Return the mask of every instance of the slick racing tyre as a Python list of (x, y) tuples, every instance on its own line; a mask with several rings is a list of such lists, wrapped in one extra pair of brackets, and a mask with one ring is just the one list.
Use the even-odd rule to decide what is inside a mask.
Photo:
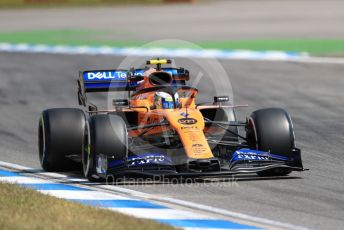
[(85, 129), (84, 141), (84, 145), (82, 153), (82, 158), (83, 170), (85, 177), (91, 181), (97, 181), (102, 179), (98, 176), (97, 167), (97, 156), (100, 156), (100, 154), (107, 157), (111, 156), (113, 160), (126, 160), (128, 152), (128, 137), (126, 124), (120, 116), (108, 114), (104, 114), (100, 115), (95, 115), (89, 118), (88, 124)]
[(39, 121), (38, 130), (38, 142), (39, 156), (41, 167), (46, 171), (62, 171), (76, 169), (80, 169), (79, 165), (65, 156), (79, 155), (80, 156), (82, 152), (83, 135), (85, 127), (85, 115), (82, 110), (70, 108), (57, 108), (55, 109), (50, 109), (43, 111)]
[[(289, 115), (285, 110), (277, 108), (268, 108), (266, 109), (261, 109), (253, 112), (249, 119), (247, 128), (246, 132), (248, 143), (251, 148), (263, 151), (269, 152), (280, 155), (290, 157), (294, 148), (295, 148), (293, 127), (291, 119)], [(277, 169), (266, 170), (258, 173), (258, 175), (263, 176), (283, 176), (288, 174), (292, 171), (290, 169), (282, 168), (275, 168)]]

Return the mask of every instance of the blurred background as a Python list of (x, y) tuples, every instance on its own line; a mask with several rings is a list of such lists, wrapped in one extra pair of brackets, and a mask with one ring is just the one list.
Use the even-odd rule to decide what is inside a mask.
[[(342, 24), (344, 17), (343, 13), (344, 2), (340, 0), (323, 1), (319, 0), (158, 0), (131, 0), (127, 1), (113, 0), (0, 0), (0, 42), (42, 44), (92, 45), (92, 46), (109, 45), (117, 47), (133, 47), (140, 46), (148, 42), (160, 39), (180, 39), (190, 41), (195, 43), (203, 48), (259, 50), (276, 50), (300, 52), (305, 52), (318, 56), (341, 56), (344, 52), (344, 30)], [(169, 47), (176, 47), (174, 43)]]

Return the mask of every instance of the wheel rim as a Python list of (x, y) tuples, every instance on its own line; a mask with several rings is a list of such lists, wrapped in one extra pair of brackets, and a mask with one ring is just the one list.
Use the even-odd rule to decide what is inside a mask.
[(89, 126), (87, 125), (86, 124), (84, 137), (82, 151), (82, 162), (84, 175), (87, 177), (89, 177), (91, 173), (90, 174), (91, 162), (91, 153), (90, 142), (90, 138), (88, 134), (89, 132), (88, 133)]
[(39, 155), (41, 165), (43, 166), (44, 161), (45, 157), (46, 147), (46, 142), (45, 138), (44, 125), (43, 117), (41, 117), (39, 123)]

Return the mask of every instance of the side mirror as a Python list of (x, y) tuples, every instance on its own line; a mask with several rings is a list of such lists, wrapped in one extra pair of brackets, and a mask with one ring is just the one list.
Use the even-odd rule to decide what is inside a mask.
[(113, 102), (113, 106), (128, 106), (129, 104), (128, 100), (124, 99), (114, 99)]
[(229, 97), (227, 96), (215, 96), (214, 99), (214, 103), (228, 102), (229, 101)]

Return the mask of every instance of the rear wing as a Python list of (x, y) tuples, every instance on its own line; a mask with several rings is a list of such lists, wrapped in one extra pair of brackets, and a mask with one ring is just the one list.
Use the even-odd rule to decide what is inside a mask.
[[(184, 81), (184, 82), (189, 80), (189, 71), (183, 68), (161, 68), (162, 71), (169, 73), (172, 77), (173, 81), (180, 81), (180, 80)], [(145, 69), (135, 69), (131, 72), (132, 76), (143, 76), (145, 71), (148, 69), (143, 68)]]
[[(130, 85), (127, 78), (128, 70), (118, 69), (113, 70), (98, 70), (84, 71), (79, 73), (79, 84), (85, 93), (90, 92), (97, 92), (118, 91), (125, 91), (130, 90)], [(131, 85), (134, 87), (137, 85)], [(131, 83), (136, 83), (135, 81)]]
[[(113, 69), (111, 70), (93, 70), (83, 71), (79, 72), (78, 87), (78, 97), (80, 105), (86, 105), (87, 98), (85, 93), (94, 92), (122, 91), (135, 91), (139, 83), (138, 81), (143, 78), (144, 72), (148, 69), (133, 69), (129, 70), (121, 69)], [(172, 76), (173, 80), (172, 84), (185, 85), (185, 81), (189, 80), (189, 71), (182, 68), (163, 68), (160, 70), (167, 72)]]
[(128, 70), (122, 69), (114, 69), (112, 70), (95, 70), (81, 71), (79, 72), (78, 87), (78, 95), (79, 105), (86, 106), (87, 98), (86, 93), (93, 92), (97, 92), (120, 91), (129, 91), (131, 87), (135, 88), (138, 82), (128, 82)]

